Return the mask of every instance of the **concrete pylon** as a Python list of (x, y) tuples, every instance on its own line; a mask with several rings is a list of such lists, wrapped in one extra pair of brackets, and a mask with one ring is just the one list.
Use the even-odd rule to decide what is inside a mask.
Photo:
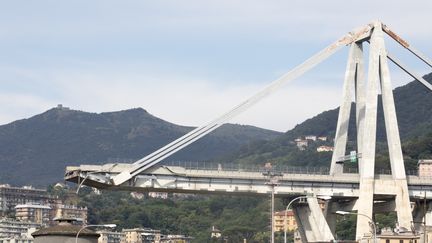
[[(362, 42), (351, 44), (345, 75), (343, 87), (342, 103), (339, 109), (339, 112), (335, 137), (334, 142), (334, 150), (332, 156), (330, 171), (330, 175), (343, 174), (343, 165), (339, 160), (345, 156), (348, 137), (348, 132), (352, 100), (353, 98), (353, 93), (355, 93), (356, 111), (356, 122), (358, 134), (362, 134), (362, 130), (364, 117), (364, 94), (363, 67), (363, 53)], [(358, 144), (361, 144), (361, 139), (358, 139)], [(362, 146), (359, 145), (359, 151)]]
[[(362, 155), (360, 171), (360, 192), (358, 200), (358, 213), (373, 218), (373, 210), (375, 181), (374, 177), (376, 142), (377, 114), (378, 100), (378, 89), (381, 88), (386, 131), (389, 150), (389, 154), (393, 180), (396, 188), (395, 202), (399, 225), (409, 229), (411, 228), (412, 218), (407, 184), (400, 141), (389, 70), (387, 62), (387, 53), (385, 47), (381, 22), (375, 22), (370, 39), (369, 64), (368, 77), (363, 130), (361, 134), (361, 150), (359, 151)], [(357, 223), (356, 239), (360, 239), (366, 234), (370, 234), (369, 218), (358, 216)]]
[(307, 197), (307, 204), (300, 205), (294, 206), (295, 217), (297, 222), (299, 226), (299, 231), (303, 242), (330, 242), (334, 240), (334, 237), (332, 232), (328, 225), (324, 214), (319, 205), (317, 197)]

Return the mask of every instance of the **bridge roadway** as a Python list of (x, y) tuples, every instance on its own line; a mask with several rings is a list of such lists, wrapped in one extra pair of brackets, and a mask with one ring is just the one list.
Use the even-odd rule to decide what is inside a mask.
[[(124, 190), (148, 192), (150, 191), (184, 193), (228, 194), (251, 195), (265, 195), (271, 193), (270, 181), (275, 182), (275, 197), (289, 197), (308, 194), (321, 195), (329, 195), (335, 198), (359, 198), (359, 174), (347, 173), (336, 176), (331, 176), (327, 174), (312, 173), (282, 173), (272, 179), (267, 176), (263, 175), (263, 171), (249, 171), (218, 168), (209, 169), (189, 168), (178, 166), (161, 166), (147, 170), (118, 186), (112, 185), (110, 179), (125, 169), (130, 164), (107, 164), (103, 165), (92, 165), (70, 166), (66, 168), (65, 180), (94, 187), (100, 189)], [(387, 198), (396, 194), (397, 186), (391, 175), (382, 175), (375, 175), (374, 193), (376, 199)], [(411, 200), (423, 198), (425, 191), (432, 191), (432, 178), (415, 176), (407, 176), (409, 192)], [(432, 193), (428, 193), (427, 198), (432, 200)]]

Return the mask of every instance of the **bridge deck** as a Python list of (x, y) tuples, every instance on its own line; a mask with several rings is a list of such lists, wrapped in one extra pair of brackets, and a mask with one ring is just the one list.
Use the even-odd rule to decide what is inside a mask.
[[(178, 166), (162, 166), (149, 170), (118, 186), (113, 186), (109, 179), (122, 171), (128, 164), (106, 164), (104, 165), (82, 165), (78, 167), (67, 167), (65, 177), (67, 181), (75, 182), (102, 189), (108, 188), (116, 190), (145, 191), (157, 191), (187, 193), (224, 193), (247, 194), (266, 194), (270, 193), (271, 188), (268, 184), (270, 177), (263, 175), (264, 170), (260, 171), (245, 171), (244, 169), (228, 170), (220, 168), (202, 169), (187, 168)], [(273, 179), (277, 184), (275, 191), (276, 196), (297, 195), (303, 195), (309, 193), (320, 195), (331, 195), (335, 197), (358, 197), (359, 181), (359, 174), (350, 173), (334, 176), (318, 173), (311, 173), (315, 170), (310, 170), (310, 173), (281, 173), (281, 177), (276, 175)], [(432, 191), (432, 178), (423, 178), (416, 176), (407, 176), (408, 185), (411, 198), (423, 197), (426, 190)], [(396, 187), (391, 175), (376, 175), (376, 181), (375, 194), (385, 197), (393, 194), (393, 188)]]

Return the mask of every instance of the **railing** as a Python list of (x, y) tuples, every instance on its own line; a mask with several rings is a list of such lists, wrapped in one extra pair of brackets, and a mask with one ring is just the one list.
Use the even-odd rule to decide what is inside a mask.
[(163, 163), (163, 165), (170, 166), (177, 166), (182, 167), (188, 170), (207, 170), (216, 171), (249, 172), (255, 172), (262, 173), (270, 171), (271, 172), (276, 172), (290, 174), (304, 174), (325, 175), (329, 174), (329, 167), (309, 167), (291, 166), (287, 166), (273, 165), (270, 169), (263, 166), (255, 165), (245, 165), (229, 163), (213, 163), (209, 162), (189, 161), (174, 161)]
[[(329, 175), (330, 167), (316, 167), (294, 166), (288, 166), (274, 165), (270, 168), (258, 165), (245, 165), (229, 163), (220, 163), (200, 161), (172, 161), (170, 162), (164, 162), (163, 165), (170, 166), (175, 166), (182, 167), (188, 170), (203, 170), (222, 171), (245, 172), (258, 172), (263, 173), (269, 171), (290, 174), (302, 174), (325, 175)], [(391, 169), (376, 169), (374, 174), (381, 175), (391, 175)], [(358, 174), (358, 168), (344, 168), (344, 173), (351, 174)], [(410, 170), (406, 171), (406, 175), (418, 176), (418, 170)]]
[[(324, 175), (329, 175), (330, 168), (322, 166), (320, 167), (292, 166), (288, 166), (274, 165), (270, 168), (266, 168), (260, 165), (246, 165), (230, 163), (222, 163), (203, 161), (171, 161), (169, 162), (163, 162), (162, 165), (171, 166), (175, 166), (182, 167), (188, 170), (202, 170), (221, 171), (244, 172), (258, 172), (263, 173), (269, 171), (282, 173), (289, 174), (301, 174)], [(380, 168), (375, 170), (375, 175), (391, 175), (391, 169), (384, 169)], [(344, 173), (349, 174), (358, 174), (358, 168), (348, 167), (344, 167)], [(130, 163), (136, 160), (131, 159), (113, 159), (111, 158), (109, 162), (122, 163)], [(405, 175), (414, 176), (418, 176), (418, 170), (407, 170)]]

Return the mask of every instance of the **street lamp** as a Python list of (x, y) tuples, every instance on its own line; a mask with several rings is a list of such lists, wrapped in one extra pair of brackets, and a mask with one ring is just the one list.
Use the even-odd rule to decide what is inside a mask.
[[(287, 212), (289, 208), (294, 201), (302, 199), (306, 199), (312, 196), (299, 196), (290, 201), (288, 205), (286, 206), (284, 218), (284, 243), (287, 243)], [(325, 200), (330, 200), (331, 198), (331, 196), (318, 196), (317, 198)]]
[(376, 243), (376, 237), (377, 233), (376, 226), (375, 222), (372, 219), (372, 218), (367, 215), (359, 213), (343, 211), (337, 211), (334, 213), (341, 215), (358, 215), (363, 216), (369, 219), (371, 223), (373, 226), (374, 233), (373, 235), (374, 239), (374, 243)]
[(78, 243), (78, 240), (80, 232), (86, 228), (93, 227), (98, 227), (111, 228), (115, 228), (116, 226), (116, 224), (104, 224), (102, 225), (87, 225), (83, 226), (78, 232), (77, 231), (76, 238), (75, 242)]

